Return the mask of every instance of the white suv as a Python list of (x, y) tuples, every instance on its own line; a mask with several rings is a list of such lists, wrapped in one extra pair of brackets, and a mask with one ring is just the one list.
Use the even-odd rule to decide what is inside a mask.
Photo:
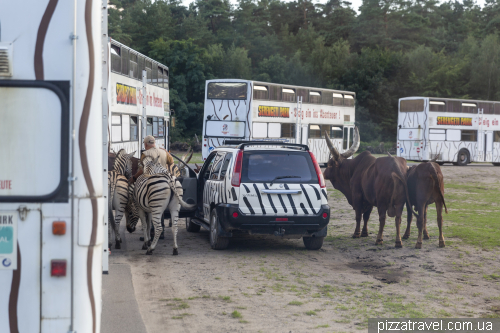
[(209, 230), (211, 247), (215, 249), (225, 249), (234, 230), (246, 231), (251, 234), (270, 234), (292, 238), (302, 238), (306, 248), (314, 250), (320, 249), (326, 236), (330, 213), (323, 176), (314, 156), (305, 145), (257, 141), (226, 141), (224, 145), (218, 147), (210, 153), (198, 175), (197, 188), (197, 198), (198, 208), (192, 218), (186, 220), (187, 231), (197, 232), (201, 226)]

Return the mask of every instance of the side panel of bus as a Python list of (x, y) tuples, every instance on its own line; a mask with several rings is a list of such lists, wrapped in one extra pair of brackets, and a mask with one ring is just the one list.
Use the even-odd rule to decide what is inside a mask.
[(87, 1), (75, 2), (32, 1), (7, 1), (0, 12), (1, 38), (0, 48), (9, 49), (9, 73), (0, 73), (0, 143), (0, 154), (4, 159), (0, 166), (0, 295), (0, 332), (99, 332), (101, 301), (101, 270), (103, 223), (105, 204), (103, 197), (103, 146), (101, 32), (101, 1)]

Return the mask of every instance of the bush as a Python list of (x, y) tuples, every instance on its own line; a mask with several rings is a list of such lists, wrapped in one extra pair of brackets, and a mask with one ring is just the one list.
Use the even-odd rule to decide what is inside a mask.
[(364, 151), (369, 151), (373, 154), (384, 154), (388, 152), (392, 154), (396, 154), (396, 144), (397, 143), (372, 141), (373, 142), (360, 142), (360, 146), (358, 150), (359, 154), (360, 153)]

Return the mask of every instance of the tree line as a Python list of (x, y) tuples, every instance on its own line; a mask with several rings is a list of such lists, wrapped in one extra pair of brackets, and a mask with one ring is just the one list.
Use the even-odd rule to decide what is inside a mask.
[(170, 70), (170, 101), (176, 117), (176, 126), (171, 133), (173, 141), (201, 134), (203, 111), (205, 80), (217, 78), (240, 78), (287, 84), (356, 91), (356, 120), (363, 134), (362, 141), (396, 141), (397, 103), (399, 98), (407, 96), (424, 96), (500, 100), (500, 1), (488, 0), (482, 8), (473, 0), (459, 0), (440, 2), (436, 0), (364, 0), (357, 14), (348, 1), (330, 0), (323, 4), (305, 0), (286, 2), (278, 0), (239, 0), (236, 6), (226, 0), (196, 0), (186, 7), (178, 0), (111, 0), (109, 11), (109, 36), (168, 66)]

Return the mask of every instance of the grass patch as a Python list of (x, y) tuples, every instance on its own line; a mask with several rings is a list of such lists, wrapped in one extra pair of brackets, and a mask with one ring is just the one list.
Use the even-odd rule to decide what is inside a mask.
[(191, 316), (192, 314), (187, 313), (183, 313), (177, 316), (173, 316), (172, 319), (182, 319), (187, 316)]
[(288, 303), (288, 305), (299, 306), (303, 304), (302, 302), (298, 301), (292, 301)]
[(178, 309), (186, 309), (190, 307), (189, 304), (188, 304), (184, 302), (180, 304), (179, 304), (177, 308)]
[(229, 302), (231, 301), (231, 297), (229, 296), (220, 296), (218, 297), (224, 301)]
[(313, 310), (305, 312), (306, 315), (313, 316), (317, 315), (318, 314), (314, 311)]
[(500, 279), (500, 275), (498, 274), (491, 274), (489, 275), (483, 275), (483, 279), (484, 278), (488, 280), (498, 280)]
[(314, 328), (326, 328), (331, 327), (327, 324), (323, 325), (319, 325)]
[(231, 313), (232, 318), (242, 318), (242, 314), (236, 310)]

